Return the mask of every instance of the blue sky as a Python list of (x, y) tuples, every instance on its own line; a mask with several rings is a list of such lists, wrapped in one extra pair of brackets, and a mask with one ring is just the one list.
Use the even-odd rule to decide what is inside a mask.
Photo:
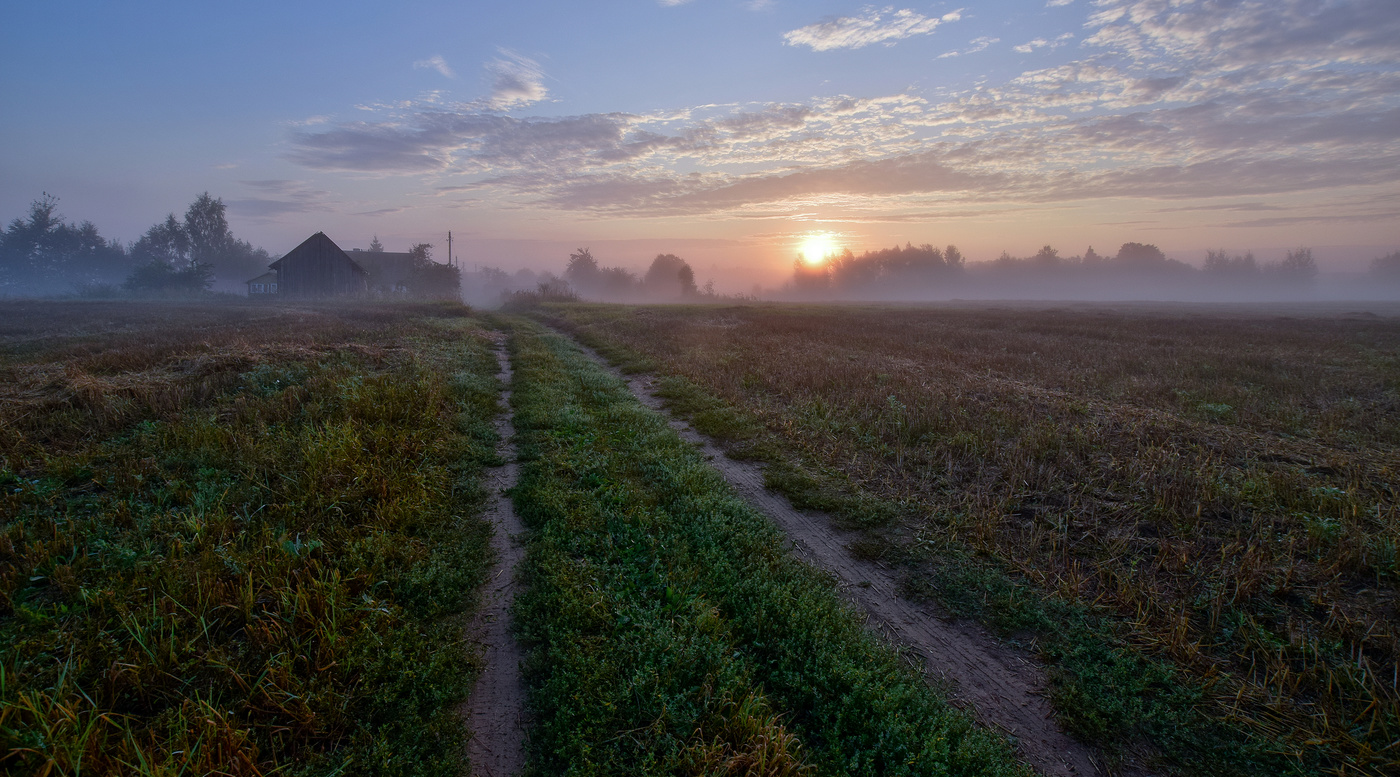
[(59, 197), (62, 212), (126, 241), (206, 189), (227, 202), (236, 233), (277, 253), (322, 229), (346, 247), (364, 246), (375, 233), (392, 249), (453, 230), (469, 261), (508, 266), (562, 263), (570, 246), (590, 245), (604, 262), (639, 266), (657, 251), (674, 251), (741, 287), (781, 275), (805, 235), (819, 230), (858, 250), (908, 241), (958, 244), (973, 260), (1028, 253), (1049, 242), (1067, 255), (1141, 240), (1192, 261), (1207, 248), (1274, 250), (1308, 244), (1339, 267), (1400, 247), (1400, 11), (1394, 0), (1063, 0), (891, 4), (733, 0), (470, 3), (104, 3), (51, 1), (10, 8), (0, 35), (0, 217), (13, 218), (44, 190)]

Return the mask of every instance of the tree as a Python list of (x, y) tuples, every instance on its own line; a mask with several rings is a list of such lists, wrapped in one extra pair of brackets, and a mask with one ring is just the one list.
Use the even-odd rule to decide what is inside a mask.
[(409, 253), (411, 257), (411, 261), (415, 269), (426, 267), (431, 261), (431, 250), (434, 245), (427, 243), (418, 243), (411, 246)]
[(609, 267), (600, 269), (595, 280), (595, 291), (607, 300), (624, 300), (633, 296), (640, 281), (633, 272), (621, 267)]
[[(196, 197), (188, 208), (182, 222), (171, 212), (164, 221), (150, 227), (132, 247), (132, 256), (146, 271), (131, 280), (139, 290), (161, 290), (140, 284), (167, 281), (176, 285), (171, 290), (187, 292), (191, 283), (203, 282), (206, 289), (213, 284), (215, 270), (227, 281), (239, 282), (262, 272), (272, 259), (267, 252), (233, 236), (226, 217), (226, 207), (221, 199), (204, 192)], [(164, 264), (172, 272), (162, 272), (155, 264)], [(190, 270), (177, 278), (174, 272)]]
[(1130, 242), (1122, 244), (1115, 258), (1118, 263), (1142, 266), (1148, 266), (1165, 264), (1168, 260), (1164, 253), (1155, 245)]
[(796, 291), (807, 296), (822, 294), (830, 291), (830, 271), (827, 262), (813, 267), (800, 256), (794, 262), (794, 270), (793, 285)]
[(695, 284), (693, 271), (684, 260), (674, 254), (657, 254), (644, 276), (643, 282), (648, 292), (657, 297), (672, 299), (696, 295), (697, 290)]
[(410, 249), (411, 263), (407, 284), (409, 294), (416, 297), (460, 299), (461, 281), (461, 268), (433, 262), (431, 256), (432, 243), (416, 243)]
[(58, 198), (44, 192), (42, 198), (33, 202), (27, 219), (15, 219), (0, 235), (0, 289), (30, 293), (50, 293), (70, 290), (73, 285), (83, 286), (100, 283), (115, 283), (124, 275), (130, 264), (126, 251), (116, 242), (103, 239), (94, 225), (86, 221), (76, 225), (66, 222), (57, 211)]
[(582, 248), (571, 254), (564, 273), (565, 279), (577, 289), (581, 291), (594, 289), (597, 285), (599, 270), (598, 264), (588, 248)]
[(122, 285), (129, 292), (139, 295), (182, 295), (197, 294), (207, 291), (213, 281), (212, 265), (194, 263), (178, 266), (159, 261), (152, 261), (135, 268)]
[(694, 297), (698, 293), (693, 270), (689, 265), (684, 263), (678, 272), (678, 278), (681, 285), (681, 297)]
[(61, 250), (63, 219), (57, 215), (57, 198), (44, 192), (41, 198), (32, 202), (28, 220), (15, 219), (11, 223), (0, 244), (4, 276), (12, 282), (43, 274), (52, 269)]
[(373, 237), (368, 250), (375, 253), (382, 253), (384, 249), (376, 234)]
[(960, 270), (964, 268), (965, 264), (965, 259), (955, 245), (949, 244), (944, 251), (944, 256), (945, 264), (949, 269), (956, 270)]
[(226, 207), (220, 198), (214, 198), (206, 191), (196, 197), (187, 210), (184, 219), (184, 230), (189, 243), (189, 260), (191, 264), (204, 264), (212, 266), (229, 257), (237, 242), (231, 232), (226, 217)]
[(1246, 280), (1256, 278), (1259, 274), (1260, 268), (1252, 252), (1248, 251), (1242, 255), (1231, 256), (1223, 249), (1218, 251), (1212, 250), (1207, 252), (1207, 256), (1202, 268), (1203, 272), (1210, 276), (1238, 280)]
[(1373, 259), (1370, 268), (1370, 275), (1377, 280), (1382, 280), (1393, 283), (1400, 282), (1400, 250), (1390, 254)]
[(132, 248), (132, 256), (146, 263), (159, 262), (172, 266), (187, 264), (190, 256), (190, 240), (183, 226), (171, 212), (165, 221), (152, 226), (137, 241)]
[(585, 247), (568, 255), (568, 264), (564, 269), (564, 278), (576, 287), (591, 287), (598, 274), (598, 259), (594, 259), (594, 253)]
[(1284, 260), (1277, 265), (1277, 271), (1281, 279), (1293, 283), (1304, 283), (1311, 282), (1319, 272), (1310, 248), (1301, 247), (1287, 252)]

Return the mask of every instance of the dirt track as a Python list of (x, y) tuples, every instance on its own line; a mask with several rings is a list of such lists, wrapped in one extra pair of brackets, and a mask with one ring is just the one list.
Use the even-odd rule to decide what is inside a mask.
[(595, 352), (579, 344), (587, 354), (623, 380), (642, 403), (666, 416), (671, 426), (686, 440), (697, 445), (741, 496), (783, 530), (801, 558), (837, 577), (844, 595), (869, 615), (871, 626), (881, 631), (890, 641), (923, 658), (927, 673), (944, 681), (953, 691), (953, 700), (984, 723), (1010, 734), (1023, 759), (1041, 774), (1069, 777), (1105, 773), (1094, 750), (1063, 733), (1052, 717), (1051, 706), (1043, 694), (1046, 682), (1038, 666), (1016, 651), (1001, 644), (971, 622), (952, 622), (934, 605), (901, 599), (897, 575), (877, 563), (855, 558), (845, 546), (858, 535), (836, 530), (826, 515), (798, 511), (783, 497), (765, 489), (762, 464), (729, 459), (717, 444), (666, 412), (662, 400), (654, 395), (651, 376), (625, 376)]
[(493, 498), (485, 513), (496, 529), (491, 542), (498, 558), (484, 590), (484, 601), (476, 619), (468, 630), (467, 638), (481, 647), (486, 664), (462, 713), (472, 734), (468, 747), (473, 776), (482, 777), (508, 777), (521, 773), (525, 763), (525, 688), (519, 669), (524, 652), (509, 631), (509, 609), (516, 595), (515, 567), (525, 554), (521, 538), (524, 529), (505, 491), (515, 485), (518, 477), (509, 389), (512, 371), (502, 338), (498, 345), (499, 376), (506, 388), (500, 399), (503, 409), (495, 424), (500, 438), (497, 452), (506, 463), (494, 469), (488, 476), (487, 487)]

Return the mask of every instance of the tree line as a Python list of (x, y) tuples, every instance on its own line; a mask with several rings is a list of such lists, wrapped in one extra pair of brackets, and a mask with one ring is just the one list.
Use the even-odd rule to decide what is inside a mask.
[(563, 277), (575, 292), (583, 297), (613, 301), (631, 301), (644, 299), (654, 301), (674, 301), (697, 297), (699, 293), (692, 268), (681, 258), (673, 254), (658, 254), (645, 272), (640, 276), (622, 267), (602, 267), (587, 247), (570, 254)]
[[(1170, 258), (1154, 244), (1128, 242), (1111, 255), (1100, 254), (1090, 247), (1081, 255), (1065, 256), (1048, 244), (1030, 257), (1015, 257), (1005, 252), (993, 261), (969, 264), (955, 245), (940, 249), (930, 244), (897, 246), (856, 254), (848, 249), (814, 264), (797, 257), (787, 291), (793, 297), (916, 298), (968, 292), (983, 293), (1009, 291), (1027, 295), (1074, 295), (1075, 291), (1111, 290), (1119, 293), (1170, 294), (1204, 298), (1285, 295), (1307, 289), (1319, 275), (1312, 248), (1302, 247), (1287, 251), (1282, 261), (1261, 263), (1251, 252), (1236, 254), (1223, 250), (1210, 250), (1201, 268)], [(1400, 284), (1400, 252), (1373, 260), (1369, 279)]]
[(525, 268), (511, 273), (495, 267), (484, 267), (464, 274), (464, 295), (471, 304), (527, 306), (541, 302), (582, 300), (638, 303), (731, 300), (744, 297), (726, 297), (716, 294), (712, 280), (698, 287), (693, 269), (685, 260), (675, 254), (665, 253), (656, 255), (645, 271), (640, 273), (618, 266), (603, 266), (588, 248), (580, 248), (570, 254), (561, 274), (548, 271), (540, 273)]
[(223, 278), (241, 280), (265, 270), (271, 259), (268, 252), (232, 235), (223, 201), (205, 192), (197, 196), (180, 219), (173, 213), (151, 227), (130, 245), (103, 238), (92, 222), (71, 223), (58, 213), (58, 199), (46, 193), (32, 203), (27, 218), (15, 218), (0, 235), (0, 295), (35, 295), (77, 293), (81, 295), (110, 296), (122, 291), (138, 296), (201, 293), (212, 287), (216, 272)]
[[(95, 297), (126, 296), (185, 296), (207, 293), (217, 280), (236, 285), (265, 272), (274, 258), (266, 251), (232, 235), (223, 200), (204, 191), (191, 202), (182, 218), (170, 213), (129, 244), (103, 238), (92, 222), (71, 223), (58, 213), (58, 199), (46, 193), (31, 204), (27, 218), (15, 218), (0, 234), (0, 296), (37, 296), (71, 294)], [(376, 235), (368, 251), (353, 255), (365, 266), (372, 295), (457, 298), (461, 281), (459, 269), (432, 261), (432, 243), (414, 243), (405, 262), (402, 254), (388, 256)]]

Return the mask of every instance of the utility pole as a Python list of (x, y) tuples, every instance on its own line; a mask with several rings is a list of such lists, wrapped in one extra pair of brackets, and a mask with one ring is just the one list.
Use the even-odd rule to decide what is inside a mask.
[(452, 235), (451, 231), (449, 231), (447, 240), (448, 244), (448, 265), (451, 266), (454, 264), (452, 250)]

